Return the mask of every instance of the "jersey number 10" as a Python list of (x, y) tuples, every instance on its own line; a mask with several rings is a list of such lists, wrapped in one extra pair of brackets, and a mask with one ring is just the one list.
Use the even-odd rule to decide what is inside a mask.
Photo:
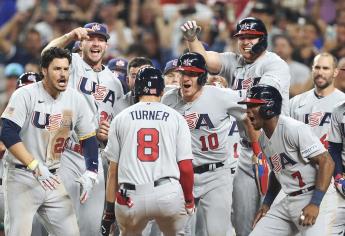
[(208, 135), (206, 139), (206, 136), (201, 136), (199, 140), (201, 141), (202, 146), (201, 151), (208, 151), (209, 149), (213, 150), (218, 148), (219, 147), (219, 143), (217, 133), (213, 133), (209, 135)]

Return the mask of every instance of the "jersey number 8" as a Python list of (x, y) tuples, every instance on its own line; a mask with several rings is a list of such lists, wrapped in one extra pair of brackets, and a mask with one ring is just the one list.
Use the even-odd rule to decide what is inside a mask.
[(158, 159), (159, 155), (159, 131), (153, 128), (141, 128), (137, 133), (137, 156), (139, 160), (147, 162), (152, 162)]

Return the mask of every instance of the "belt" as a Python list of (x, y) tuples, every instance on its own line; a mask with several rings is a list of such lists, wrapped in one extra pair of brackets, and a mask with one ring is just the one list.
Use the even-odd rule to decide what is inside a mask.
[[(28, 170), (27, 166), (19, 164), (15, 164), (14, 167), (20, 169), (28, 171)], [(57, 168), (52, 168), (54, 169), (49, 169), (49, 170), (52, 174), (56, 174), (56, 171), (59, 169)]]
[[(154, 187), (156, 187), (164, 184), (170, 182), (170, 177), (163, 177), (165, 178), (161, 178), (155, 181), (154, 182)], [(124, 183), (119, 185), (121, 186), (121, 188), (129, 190), (136, 190), (136, 186), (134, 184)]]
[(2, 185), (2, 178), (0, 178), (0, 185)]
[(303, 189), (293, 192), (287, 195), (290, 196), (296, 196), (301, 194), (306, 193), (315, 189), (315, 186), (311, 186), (305, 189)]
[(248, 148), (252, 148), (252, 143), (244, 139), (241, 139), (240, 142), (240, 144), (244, 147)]
[(201, 174), (208, 171), (212, 171), (220, 167), (224, 166), (225, 165), (221, 162), (216, 162), (218, 163), (206, 164), (192, 168), (194, 169), (194, 173), (199, 174)]

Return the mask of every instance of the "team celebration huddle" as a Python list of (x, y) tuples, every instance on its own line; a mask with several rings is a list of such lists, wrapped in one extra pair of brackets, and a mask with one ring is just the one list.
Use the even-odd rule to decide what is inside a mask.
[[(334, 79), (339, 72), (337, 59), (330, 53), (320, 53), (313, 58), (311, 72), (314, 88), (289, 99), (290, 82), (292, 78), (288, 64), (275, 53), (268, 50), (268, 34), (265, 24), (259, 18), (245, 17), (237, 23), (233, 38), (237, 44), (236, 52), (218, 52), (207, 50), (199, 37), (203, 30), (194, 19), (185, 21), (178, 30), (183, 36), (186, 49), (179, 57), (167, 63), (163, 72), (155, 66), (149, 58), (114, 59), (106, 65), (102, 64), (110, 37), (107, 27), (99, 23), (88, 23), (50, 41), (41, 53), (40, 73), (27, 72), (18, 77), (17, 86), (1, 116), (2, 125), (0, 138), (6, 149), (2, 159), (4, 168), (2, 180), (4, 205), (1, 209), (5, 236), (55, 235), (60, 236), (138, 235), (151, 236), (167, 235), (224, 236), (299, 235), (308, 236), (345, 235), (345, 94), (335, 87)], [(79, 51), (70, 52), (66, 47), (77, 40)]]

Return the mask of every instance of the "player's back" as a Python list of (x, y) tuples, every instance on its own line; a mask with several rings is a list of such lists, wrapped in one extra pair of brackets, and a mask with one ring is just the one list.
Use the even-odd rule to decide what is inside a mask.
[(119, 158), (119, 183), (144, 184), (165, 177), (171, 177), (179, 179), (179, 172), (177, 162), (186, 158), (186, 151), (191, 149), (190, 133), (186, 122), (180, 114), (174, 110), (158, 102), (139, 102), (121, 112), (113, 121), (112, 126), (114, 126), (120, 149)]

